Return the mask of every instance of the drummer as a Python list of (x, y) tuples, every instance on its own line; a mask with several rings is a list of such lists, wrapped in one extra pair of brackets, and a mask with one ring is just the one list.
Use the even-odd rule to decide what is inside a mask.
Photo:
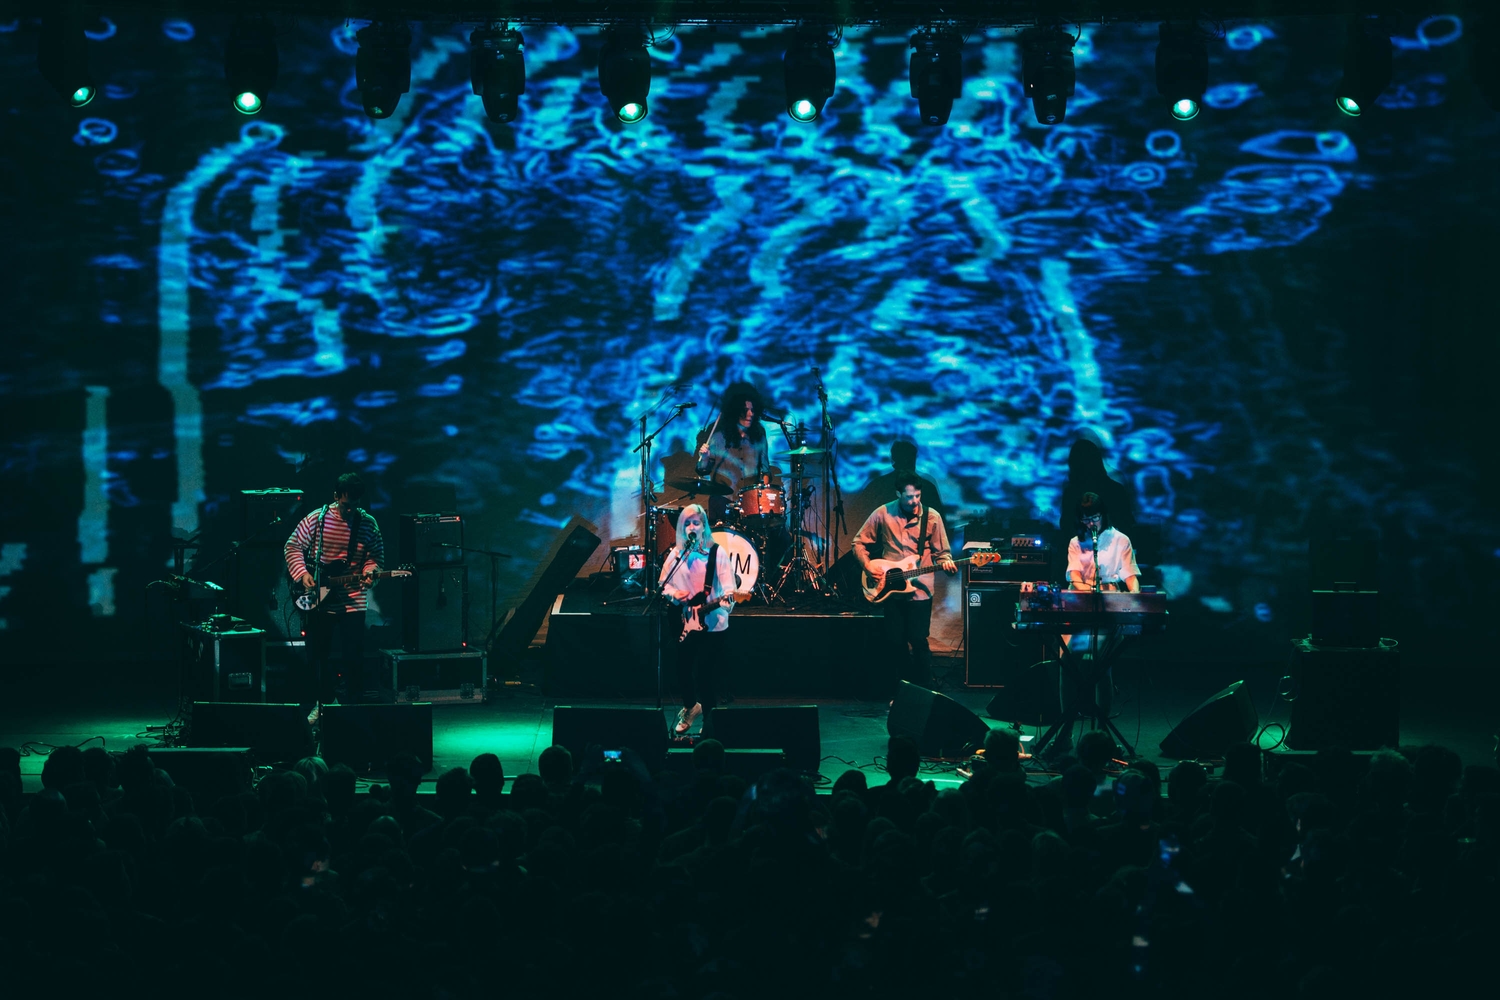
[(757, 481), (772, 471), (768, 447), (768, 437), (761, 421), (762, 407), (760, 395), (752, 383), (738, 382), (729, 385), (721, 398), (720, 411), (710, 435), (697, 450), (696, 470), (699, 477), (717, 479), (732, 486), (740, 486), (748, 479)]

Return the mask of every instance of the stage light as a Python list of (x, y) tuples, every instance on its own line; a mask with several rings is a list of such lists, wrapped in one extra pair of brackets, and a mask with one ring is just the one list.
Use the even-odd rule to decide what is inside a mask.
[(1158, 94), (1167, 99), (1172, 117), (1182, 122), (1198, 116), (1208, 83), (1208, 60), (1206, 36), (1196, 23), (1173, 24), (1165, 22), (1160, 24), (1155, 66)]
[(792, 42), (784, 52), (783, 63), (786, 104), (788, 115), (798, 122), (805, 123), (815, 121), (834, 92), (836, 83), (836, 66), (832, 48), (837, 39), (824, 29), (800, 27), (794, 30)]
[(373, 119), (388, 119), (397, 108), (401, 96), (410, 90), (410, 27), (404, 23), (375, 22), (360, 29), (356, 34), (358, 49), (356, 55), (356, 82), (366, 114)]
[(1074, 95), (1076, 77), (1073, 52), (1076, 37), (1058, 27), (1029, 29), (1021, 34), (1023, 90), (1032, 101), (1036, 122), (1045, 125), (1058, 125), (1065, 121), (1067, 99)]
[(600, 52), (599, 73), (600, 89), (621, 123), (632, 124), (643, 120), (649, 112), (648, 101), (651, 73), (647, 34), (640, 27), (618, 26), (611, 29)]
[(38, 55), (38, 68), (44, 79), (74, 108), (80, 108), (90, 103), (98, 92), (89, 66), (86, 46), (87, 40), (81, 28), (65, 15), (48, 15), (43, 18)]
[(472, 91), (481, 97), (488, 119), (500, 123), (508, 123), (517, 119), (519, 97), (525, 90), (524, 42), (520, 32), (502, 25), (493, 25), (473, 31), (470, 37), (470, 63)]
[(233, 25), (226, 45), (224, 61), (226, 80), (234, 109), (243, 114), (254, 115), (262, 109), (266, 97), (274, 86), (278, 71), (278, 56), (273, 25), (267, 18), (241, 15)]
[(1471, 34), (1470, 64), (1475, 83), (1492, 111), (1500, 111), (1500, 18), (1492, 15), (1476, 24)]
[(1378, 20), (1357, 18), (1350, 21), (1345, 48), (1343, 76), (1335, 92), (1335, 105), (1344, 115), (1357, 117), (1370, 106), (1391, 81), (1393, 65), (1392, 47), (1388, 32), (1382, 28)]
[(922, 122), (932, 125), (942, 125), (948, 122), (954, 101), (962, 94), (962, 36), (951, 29), (928, 29), (912, 35), (909, 74), (911, 96), (918, 101)]

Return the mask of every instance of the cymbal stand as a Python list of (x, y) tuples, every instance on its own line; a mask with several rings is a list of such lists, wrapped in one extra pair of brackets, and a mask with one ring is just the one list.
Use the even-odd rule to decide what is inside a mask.
[(844, 504), (837, 474), (838, 441), (828, 410), (828, 392), (821, 378), (820, 368), (815, 365), (810, 368), (816, 383), (816, 390), (820, 405), (821, 444), (825, 451), (823, 471), (824, 533), (822, 552), (826, 560), (825, 567), (832, 567), (839, 557), (839, 540), (842, 532), (847, 530), (844, 520)]
[[(790, 558), (785, 561), (782, 573), (773, 591), (780, 600), (789, 587), (793, 594), (822, 593), (826, 590), (821, 563), (807, 558), (807, 541), (803, 527), (807, 511), (803, 483), (806, 478), (803, 456), (797, 455), (791, 459), (789, 518), (792, 545), (789, 550)], [(805, 440), (805, 427), (799, 424), (794, 426), (795, 448), (801, 448)]]

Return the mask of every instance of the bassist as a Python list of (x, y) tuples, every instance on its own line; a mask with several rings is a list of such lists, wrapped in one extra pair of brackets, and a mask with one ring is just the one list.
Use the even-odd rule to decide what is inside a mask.
[[(384, 560), (383, 538), (374, 517), (357, 505), (363, 491), (363, 483), (355, 473), (345, 473), (338, 481), (333, 502), (309, 513), (297, 524), (284, 549), (289, 574), (305, 588), (313, 588), (330, 577), (352, 573), (360, 575), (364, 585), (335, 590), (306, 616), (306, 649), (318, 688), (310, 703), (309, 721), (316, 721), (320, 705), (338, 700), (341, 685), (345, 701), (363, 701), (363, 658), (368, 587)], [(338, 663), (333, 659), (332, 649), (336, 634), (341, 649)]]
[[(895, 477), (896, 499), (874, 509), (850, 545), (863, 571), (870, 572), (872, 559), (898, 560), (914, 556), (918, 566), (930, 563), (952, 576), (958, 570), (951, 554), (942, 514), (922, 503), (922, 480), (913, 472), (902, 472)], [(914, 579), (910, 594), (887, 597), (883, 602), (886, 643), (895, 655), (896, 677), (930, 688), (930, 652), (928, 643), (932, 605), (931, 577), (919, 576)]]

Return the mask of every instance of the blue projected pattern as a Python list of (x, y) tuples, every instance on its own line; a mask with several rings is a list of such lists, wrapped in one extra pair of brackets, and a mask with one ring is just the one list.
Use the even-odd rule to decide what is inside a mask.
[[(1287, 42), (1281, 26), (1236, 25), (1215, 46), (1205, 115), (1176, 124), (1151, 100), (1155, 26), (1086, 28), (1077, 46), (1078, 84), (1064, 127), (1037, 127), (1022, 93), (1012, 33), (976, 34), (965, 47), (966, 82), (946, 129), (922, 127), (906, 81), (907, 36), (848, 30), (837, 51), (838, 89), (818, 123), (795, 124), (780, 106), (781, 31), (685, 29), (654, 51), (650, 118), (621, 127), (597, 93), (594, 30), (527, 29), (528, 88), (514, 126), (493, 126), (470, 91), (464, 35), (415, 31), (411, 90), (388, 121), (366, 119), (353, 84), (354, 23), (282, 34), (282, 80), (259, 119), (192, 147), (192, 166), (175, 177), (142, 174), (140, 77), (104, 83), (105, 109), (75, 126), (103, 184), (161, 197), (155, 245), (160, 383), (171, 397), (177, 483), (172, 525), (191, 532), (240, 486), (247, 461), (268, 481), (317, 465), (359, 467), (377, 482), (377, 508), (406, 481), (455, 483), (462, 507), (494, 543), (533, 552), (575, 511), (605, 524), (614, 538), (636, 531), (635, 418), (678, 382), (695, 386), (678, 398), (707, 404), (727, 381), (747, 378), (804, 422), (816, 420), (810, 364), (821, 366), (842, 445), (842, 487), (851, 492), (884, 468), (891, 440), (910, 435), (952, 509), (996, 507), (1055, 521), (1070, 443), (1091, 434), (1138, 498), (1138, 513), (1163, 525), (1163, 561), (1179, 583), (1253, 569), (1254, 556), (1208, 540), (1248, 516), (1224, 496), (1268, 476), (1287, 497), (1309, 497), (1307, 468), (1268, 473), (1243, 429), (1226, 439), (1224, 415), (1250, 406), (1249, 387), (1221, 378), (1200, 394), (1193, 366), (1229, 365), (1228, 356), (1173, 358), (1227, 338), (1164, 299), (1213, 276), (1216, 257), (1294, 245), (1316, 232), (1359, 173), (1361, 146), (1321, 92), (1295, 108), (1266, 92), (1257, 68)], [(1457, 18), (1436, 17), (1397, 44), (1397, 80), (1381, 101), (1391, 111), (1441, 103), (1448, 80), (1424, 59), (1462, 34)], [(155, 30), (178, 47), (210, 44), (188, 21), (163, 20)], [(680, 420), (659, 444), (660, 453), (688, 451), (698, 426)], [(95, 266), (129, 273), (149, 262), (123, 251), (94, 257)], [(1320, 489), (1350, 487), (1326, 468), (1310, 477)], [(502, 586), (525, 578), (531, 567), (519, 559)], [(116, 25), (102, 18), (90, 37), (110, 38)]]

